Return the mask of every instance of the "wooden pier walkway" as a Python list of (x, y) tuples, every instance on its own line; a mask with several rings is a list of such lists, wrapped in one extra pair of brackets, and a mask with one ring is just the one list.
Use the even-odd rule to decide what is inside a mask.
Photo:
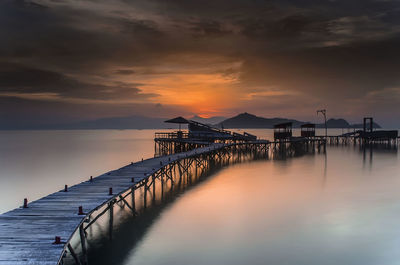
[(133, 188), (170, 163), (189, 157), (193, 157), (223, 149), (234, 144), (215, 143), (208, 146), (185, 152), (153, 158), (131, 164), (99, 176), (71, 187), (67, 187), (67, 191), (63, 189), (38, 200), (27, 204), (27, 208), (22, 207), (0, 215), (0, 265), (54, 265), (61, 264), (63, 255), (69, 247), (69, 243), (75, 232), (84, 232), (79, 230), (90, 214), (119, 197), (123, 193)]

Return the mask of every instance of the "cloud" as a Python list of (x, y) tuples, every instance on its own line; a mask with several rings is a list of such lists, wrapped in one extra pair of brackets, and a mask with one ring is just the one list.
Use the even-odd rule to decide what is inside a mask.
[[(354, 0), (321, 1), (313, 0), (258, 0), (254, 1), (242, 0), (187, 1), (141, 0), (132, 1), (114, 0), (81, 1), (75, 0), (53, 1), (49, 0), (21, 1), (4, 0), (0, 4), (0, 35), (5, 36), (0, 43), (0, 94), (10, 99), (17, 97), (32, 101), (57, 100), (71, 103), (115, 104), (149, 104), (153, 106), (159, 102), (166, 108), (180, 106), (191, 112), (197, 111), (188, 105), (195, 105), (198, 112), (229, 115), (235, 110), (244, 111), (252, 108), (267, 116), (276, 110), (305, 116), (311, 109), (321, 105), (330, 106), (339, 114), (363, 115), (370, 98), (377, 91), (399, 86), (400, 45), (400, 7), (398, 1)], [(382, 99), (374, 108), (378, 111), (386, 108)], [(303, 108), (295, 102), (308, 102), (309, 106)], [(268, 102), (272, 107), (263, 107), (263, 102)], [(187, 95), (184, 100), (178, 95)]]
[(100, 100), (105, 102), (109, 101), (132, 102), (144, 102), (151, 98), (155, 97), (158, 95), (141, 93), (141, 90), (133, 84), (128, 84), (121, 82), (108, 85), (84, 82), (65, 75), (61, 73), (27, 67), (16, 64), (2, 63), (0, 66), (0, 95), (35, 99), (33, 98), (53, 100), (80, 100), (87, 103), (96, 100)]
[(134, 70), (126, 69), (119, 69), (115, 71), (115, 74), (122, 75), (131, 75), (135, 73), (135, 71)]

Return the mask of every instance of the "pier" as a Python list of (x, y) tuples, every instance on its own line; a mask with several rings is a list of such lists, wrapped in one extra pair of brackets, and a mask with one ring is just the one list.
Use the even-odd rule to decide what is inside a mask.
[(363, 130), (354, 130), (350, 132), (335, 136), (327, 136), (325, 137), (328, 144), (332, 144), (336, 145), (341, 144), (347, 145), (348, 144), (357, 144), (367, 146), (377, 145), (389, 147), (397, 147), (399, 143), (399, 139), (398, 130), (374, 130), (374, 123), (372, 117), (363, 117)]
[[(60, 190), (41, 199), (31, 202), (26, 199), (21, 203), (21, 207), (0, 215), (0, 265), (53, 265), (64, 264), (65, 259), (73, 259), (75, 263), (79, 265), (88, 264), (87, 255), (87, 230), (104, 214), (109, 214), (109, 226), (111, 232), (113, 225), (114, 207), (123, 205), (131, 210), (133, 216), (137, 215), (139, 201), (144, 209), (151, 200), (150, 193), (154, 196), (157, 182), (162, 191), (166, 185), (172, 186), (177, 185), (190, 170), (197, 172), (205, 169), (216, 163), (223, 161), (236, 160), (241, 161), (242, 157), (249, 157), (253, 159), (267, 159), (271, 157), (283, 157), (300, 155), (306, 152), (320, 151), (325, 144), (325, 140), (318, 138), (290, 138), (273, 141), (259, 139), (255, 136), (248, 133), (241, 134), (225, 130), (212, 128), (206, 125), (187, 120), (189, 132), (178, 131), (171, 133), (155, 133), (155, 157), (127, 165), (119, 169), (110, 171), (96, 177), (90, 177), (85, 181), (74, 186), (60, 185)], [(135, 198), (135, 194), (139, 189), (143, 190), (143, 197)], [(73, 244), (73, 238), (78, 238), (79, 246)], [(180, 119), (180, 123), (186, 122)]]

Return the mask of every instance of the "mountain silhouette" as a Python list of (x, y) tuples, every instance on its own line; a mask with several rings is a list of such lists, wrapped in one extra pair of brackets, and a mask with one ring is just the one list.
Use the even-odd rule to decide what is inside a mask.
[[(85, 129), (155, 129), (178, 128), (172, 124), (165, 123), (166, 118), (159, 118), (140, 116), (126, 116), (124, 117), (114, 117), (91, 120), (70, 123), (26, 124), (22, 122), (19, 124), (14, 124), (0, 123), (0, 129), (5, 130), (49, 130), (60, 129), (64, 130)], [(188, 119), (214, 126), (220, 128), (273, 128), (275, 124), (290, 122), (292, 122), (294, 129), (308, 122), (284, 118), (267, 118), (261, 117), (245, 112), (231, 118), (217, 117), (204, 118), (197, 116)], [(327, 122), (328, 128), (363, 128), (363, 124), (356, 124), (352, 125), (343, 119), (329, 119)], [(317, 124), (316, 128), (324, 128), (324, 124)], [(376, 123), (374, 123), (374, 128), (382, 128)]]
[(218, 127), (229, 128), (273, 128), (275, 124), (290, 122), (292, 122), (294, 127), (298, 127), (306, 122), (304, 122), (292, 119), (280, 118), (267, 118), (259, 117), (246, 112), (225, 120), (216, 125)]
[[(245, 112), (216, 124), (216, 127), (225, 128), (273, 128), (277, 124), (289, 122), (292, 122), (294, 128), (299, 128), (302, 124), (309, 123), (305, 121), (301, 121), (293, 119), (281, 118), (267, 118), (261, 117)], [(362, 128), (364, 124), (356, 124), (352, 125), (348, 123), (345, 119), (332, 119), (327, 120), (327, 128)], [(316, 124), (316, 128), (323, 128), (326, 126), (322, 123), (323, 124)], [(382, 128), (377, 123), (373, 123), (374, 128)]]

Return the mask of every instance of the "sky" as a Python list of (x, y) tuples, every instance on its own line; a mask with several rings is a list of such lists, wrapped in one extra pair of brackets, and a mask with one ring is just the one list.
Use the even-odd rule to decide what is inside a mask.
[(400, 127), (400, 0), (150, 0), (1, 0), (0, 8), (0, 123), (56, 123), (119, 116), (141, 115), (153, 117), (193, 116), (232, 116), (244, 111), (264, 117), (284, 117), (312, 121), (321, 120), (316, 114), (317, 109), (327, 109), (328, 117), (341, 117), (353, 122), (362, 122), (363, 116), (373, 116), (377, 122), (386, 127)]

